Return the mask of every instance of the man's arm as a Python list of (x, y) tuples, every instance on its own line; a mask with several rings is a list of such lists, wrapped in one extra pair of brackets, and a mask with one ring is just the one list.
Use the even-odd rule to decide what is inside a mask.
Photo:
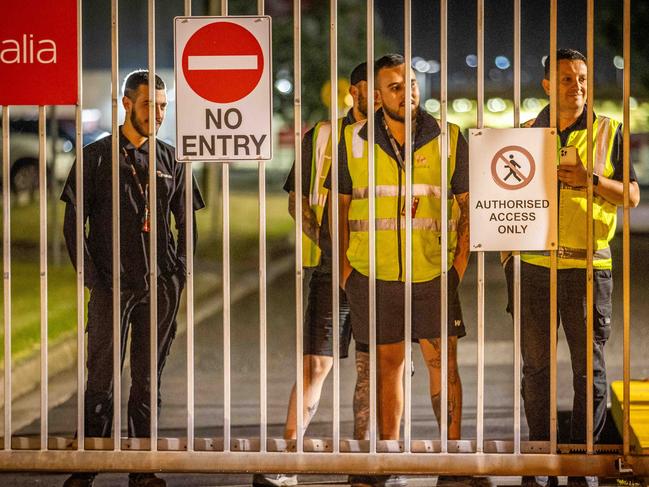
[(457, 245), (455, 251), (453, 265), (458, 273), (460, 280), (462, 279), (467, 267), (470, 254), (469, 215), (469, 192), (454, 195), (460, 209), (460, 216), (457, 225)]
[[(191, 212), (193, 224), (193, 249), (195, 254), (198, 240), (198, 232), (195, 211), (204, 207), (204, 203), (196, 182), (192, 174), (192, 188), (186, 188), (185, 183), (184, 165), (180, 165), (176, 176), (179, 184), (170, 201), (170, 210), (174, 217), (175, 225), (178, 233), (177, 248), (177, 258), (184, 268), (180, 269), (184, 272), (186, 268), (186, 251), (187, 215), (188, 211)], [(185, 190), (192, 190), (192, 208), (187, 209), (185, 203)]]
[[(599, 180), (598, 185), (594, 187), (594, 194), (598, 195), (614, 205), (620, 206), (624, 204), (623, 189), (623, 182), (619, 181), (599, 175)], [(560, 181), (573, 187), (578, 188), (582, 188), (587, 186), (587, 170), (579, 160), (576, 165), (559, 165), (557, 174)], [(629, 201), (631, 207), (635, 207), (639, 204), (640, 196), (639, 187), (636, 181), (631, 181), (629, 188)]]
[[(353, 269), (347, 257), (347, 252), (349, 245), (349, 237), (350, 235), (348, 221), (348, 214), (351, 201), (351, 195), (344, 194), (340, 194), (338, 199), (339, 219), (339, 238), (340, 272), (340, 287), (345, 289), (347, 280)], [(333, 235), (334, 230), (331, 223), (332, 218), (330, 218), (330, 233)], [(331, 212), (331, 204), (330, 206), (330, 214)]]
[[(319, 234), (320, 230), (315, 213), (313, 211), (310, 206), (308, 196), (302, 195), (302, 230), (305, 235), (315, 243), (318, 244), (319, 240)], [(295, 191), (289, 191), (288, 210), (291, 217), (295, 220)]]
[[(77, 258), (76, 221), (76, 211), (75, 206), (71, 203), (67, 203), (65, 210), (63, 232), (67, 250), (73, 267), (77, 270)], [(86, 233), (85, 232), (85, 220), (84, 223), (84, 276), (85, 284), (88, 289), (92, 289), (97, 284), (97, 271), (89, 251)]]

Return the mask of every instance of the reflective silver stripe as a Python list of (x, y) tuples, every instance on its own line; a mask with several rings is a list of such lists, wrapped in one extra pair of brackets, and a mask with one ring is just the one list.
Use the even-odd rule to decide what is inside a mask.
[(607, 117), (598, 117), (598, 128), (596, 138), (597, 147), (596, 152), (594, 172), (599, 175), (603, 174), (605, 169), (610, 138), (611, 126), (611, 120)]
[[(439, 199), (441, 196), (441, 188), (437, 186), (425, 184), (412, 184), (412, 195), (416, 197), (432, 196)], [(376, 197), (395, 197), (399, 195), (399, 187), (395, 185), (376, 185)], [(362, 187), (360, 188), (353, 188), (352, 197), (357, 200), (362, 199), (368, 199), (369, 191), (368, 187)], [(405, 195), (405, 186), (401, 186), (401, 192), (400, 194)], [(452, 198), (452, 194), (448, 196)]]
[[(414, 218), (412, 221), (412, 226), (413, 230), (426, 230), (440, 232), (442, 227), (440, 221), (432, 218)], [(397, 220), (394, 218), (376, 218), (376, 230), (397, 230)], [(350, 231), (357, 232), (369, 232), (369, 220), (349, 220)], [(451, 218), (448, 225), (449, 231), (456, 231), (457, 221)], [(405, 216), (402, 216), (400, 220), (400, 228), (405, 230)]]
[[(316, 172), (313, 186), (313, 190), (310, 195), (310, 204), (315, 205), (324, 206), (324, 202), (326, 201), (326, 195), (319, 195), (318, 192), (319, 185), (318, 184), (321, 178), (326, 178), (328, 171), (324, 172), (324, 163), (327, 157), (326, 152), (328, 142), (332, 132), (330, 122), (324, 122), (320, 124), (315, 142)], [(330, 160), (331, 156), (328, 157)]]
[[(587, 249), (581, 249), (565, 247), (559, 247), (557, 251), (558, 258), (571, 259), (586, 260), (587, 254)], [(611, 259), (612, 255), (610, 247), (602, 249), (593, 252), (593, 260), (604, 260)], [(540, 253), (540, 255), (549, 256), (551, 252), (545, 251)]]
[(364, 141), (359, 135), (359, 131), (365, 124), (359, 124), (353, 128), (352, 143), (352, 154), (354, 158), (359, 158), (363, 157)]

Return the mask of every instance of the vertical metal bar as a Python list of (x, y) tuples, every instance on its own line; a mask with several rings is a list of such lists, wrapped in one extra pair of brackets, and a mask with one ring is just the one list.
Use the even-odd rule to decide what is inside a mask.
[(148, 88), (149, 98), (148, 106), (149, 120), (148, 140), (149, 146), (149, 197), (150, 219), (149, 257), (150, 313), (150, 412), (151, 433), (150, 446), (151, 451), (157, 451), (158, 425), (158, 410), (157, 406), (158, 388), (157, 372), (158, 362), (158, 330), (157, 326), (158, 296), (157, 276), (158, 272), (157, 259), (157, 182), (156, 145), (156, 96), (155, 81), (156, 77), (155, 70), (155, 0), (148, 0), (148, 60), (149, 82)]
[(331, 158), (332, 189), (330, 202), (332, 210), (332, 227), (335, 229), (332, 236), (332, 296), (333, 338), (333, 440), (333, 453), (339, 453), (340, 449), (340, 339), (339, 264), (339, 259), (338, 184), (338, 86), (337, 37), (338, 31), (337, 0), (331, 0), (330, 5), (330, 72), (331, 94), (330, 100), (331, 106), (331, 145), (332, 149)]
[(304, 407), (303, 402), (303, 312), (302, 235), (302, 155), (301, 144), (302, 140), (301, 71), (301, 0), (293, 0), (294, 30), (294, 103), (295, 165), (295, 205), (296, 225), (295, 230), (296, 254), (295, 258), (296, 274), (295, 288), (296, 292), (296, 416), (296, 452), (303, 453), (303, 411)]
[[(554, 454), (557, 449), (557, 336), (557, 252), (553, 250), (550, 254), (550, 367), (550, 453)], [(557, 56), (557, 0), (550, 0), (550, 52), (549, 56), (550, 68), (550, 126), (558, 129), (557, 118), (558, 107), (557, 84), (558, 75)]]
[(76, 192), (75, 196), (76, 216), (76, 266), (77, 300), (77, 447), (80, 451), (85, 449), (85, 403), (84, 399), (85, 381), (85, 329), (84, 316), (85, 306), (84, 273), (84, 250), (85, 246), (84, 217), (83, 153), (83, 79), (82, 34), (82, 0), (78, 0), (77, 5), (77, 71), (78, 83), (77, 104), (75, 110), (76, 138)]
[[(520, 295), (520, 252), (513, 253), (514, 276), (514, 454), (520, 454), (521, 450), (521, 396), (520, 392), (521, 376), (521, 330)], [(514, 0), (514, 58), (513, 60), (514, 68), (513, 72), (514, 76), (513, 84), (514, 90), (514, 127), (520, 127), (521, 71), (521, 7), (520, 0)]]
[(118, 22), (119, 14), (119, 0), (112, 0), (111, 29), (112, 50), (111, 55), (111, 92), (112, 116), (112, 245), (113, 323), (113, 436), (113, 450), (117, 451), (121, 450), (121, 298), (121, 287), (120, 224), (120, 183), (119, 160), (119, 143), (120, 135), (118, 122), (119, 74), (119, 65), (118, 61), (119, 51), (119, 26)]
[(12, 424), (12, 387), (11, 322), (11, 222), (10, 173), (10, 106), (2, 106), (2, 113), (2, 159), (2, 170), (3, 230), (3, 272), (4, 284), (3, 288), (4, 350), (4, 449), (11, 450)]
[[(224, 352), (223, 356), (224, 370), (224, 452), (229, 452), (231, 448), (231, 355), (230, 351), (231, 339), (231, 306), (230, 241), (230, 196), (229, 165), (227, 162), (222, 164), (222, 208), (223, 214), (222, 218), (223, 246), (223, 333)], [(221, 16), (228, 16), (228, 0), (221, 0)]]
[[(267, 426), (268, 422), (267, 417), (267, 295), (266, 288), (267, 284), (266, 243), (266, 180), (265, 165), (264, 161), (258, 161), (259, 199), (259, 299), (260, 339), (260, 452), (267, 452)], [(257, 5), (257, 12), (259, 16), (264, 15), (264, 0), (258, 0)]]
[(405, 200), (404, 204), (405, 212), (405, 255), (404, 330), (404, 356), (405, 372), (404, 424), (403, 453), (409, 453), (411, 445), (411, 380), (410, 365), (412, 355), (411, 351), (412, 319), (412, 213), (411, 209), (412, 201), (412, 152), (413, 148), (412, 131), (412, 75), (411, 14), (411, 0), (404, 0), (404, 43), (405, 65), (405, 137), (404, 141), (405, 147)]
[(631, 289), (630, 276), (630, 212), (629, 208), (630, 162), (630, 107), (629, 102), (631, 94), (631, 54), (630, 39), (631, 25), (630, 0), (624, 0), (623, 56), (624, 61), (623, 82), (623, 196), (624, 200), (623, 219), (623, 381), (624, 392), (623, 399), (623, 452), (625, 456), (630, 454), (630, 370), (631, 364), (630, 333), (631, 319), (630, 310), (631, 300), (630, 293)]
[(228, 163), (223, 163), (222, 168), (222, 207), (223, 215), (222, 219), (223, 245), (223, 312), (223, 335), (224, 349), (223, 354), (224, 376), (224, 452), (230, 451), (231, 425), (231, 357), (230, 350), (231, 336), (230, 321), (231, 314), (230, 277), (230, 206), (229, 167)]
[[(476, 430), (476, 453), (484, 453), (484, 356), (485, 334), (485, 251), (479, 251), (477, 258), (477, 283), (478, 287), (477, 320), (477, 397)], [(477, 0), (477, 123), (477, 128), (483, 128), (484, 100), (484, 0)]]
[[(186, 217), (185, 221), (186, 227), (185, 240), (186, 256), (186, 302), (187, 324), (187, 365), (187, 452), (194, 451), (195, 426), (195, 394), (194, 383), (195, 379), (194, 370), (195, 363), (194, 344), (195, 340), (194, 327), (194, 266), (193, 257), (194, 253), (193, 182), (193, 171), (191, 162), (187, 162), (185, 166), (185, 199)], [(191, 16), (191, 0), (184, 0), (184, 16)]]
[(441, 283), (440, 290), (441, 298), (440, 317), (441, 339), (441, 413), (440, 430), (441, 450), (443, 454), (448, 452), (448, 350), (447, 304), (448, 258), (447, 252), (448, 242), (448, 203), (447, 199), (448, 169), (448, 156), (447, 97), (447, 79), (448, 67), (447, 44), (447, 0), (440, 0), (440, 54), (441, 74), (440, 78), (441, 130), (440, 136), (441, 162), (441, 220), (442, 224), (441, 241)]
[(370, 369), (369, 380), (369, 453), (374, 454), (377, 450), (377, 354), (376, 331), (376, 211), (375, 136), (375, 119), (373, 106), (375, 86), (374, 71), (374, 0), (367, 0), (367, 72), (368, 94), (368, 115), (367, 119), (368, 135), (368, 169), (369, 207), (368, 213), (369, 225), (369, 294), (368, 298), (369, 316), (369, 365)]
[(48, 308), (47, 237), (47, 171), (46, 130), (46, 106), (38, 106), (39, 126), (39, 197), (40, 227), (40, 348), (41, 368), (40, 372), (41, 378), (40, 405), (41, 422), (40, 433), (40, 450), (47, 450), (48, 424)]
[(593, 307), (594, 303), (593, 288), (594, 271), (593, 266), (593, 234), (594, 230), (593, 219), (593, 195), (592, 176), (594, 163), (593, 158), (593, 127), (594, 117), (593, 106), (594, 98), (594, 72), (594, 0), (587, 0), (587, 87), (589, 103), (587, 105), (587, 173), (588, 177), (587, 196), (587, 233), (586, 303), (586, 360), (587, 364), (586, 399), (586, 408), (587, 432), (586, 437), (587, 453), (593, 453), (594, 446), (593, 435), (593, 401)]

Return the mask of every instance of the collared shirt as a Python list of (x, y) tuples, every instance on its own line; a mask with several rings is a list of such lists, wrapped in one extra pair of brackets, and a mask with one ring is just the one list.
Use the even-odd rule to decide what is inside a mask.
[[(614, 169), (611, 179), (618, 181), (623, 181), (623, 128), (621, 123), (617, 129), (613, 146), (611, 153), (611, 163)], [(565, 146), (570, 135), (574, 131), (587, 129), (587, 108), (585, 104), (582, 112), (572, 125), (559, 132), (561, 147)], [(550, 127), (550, 107), (548, 104), (538, 115), (531, 126), (534, 127)], [(630, 181), (636, 181), (637, 180), (633, 165), (630, 164), (629, 169)], [(597, 116), (593, 114), (594, 118)]]
[[(145, 217), (145, 199), (139, 186), (148, 193), (149, 171), (149, 150), (148, 141), (138, 148), (134, 147), (123, 134), (120, 126), (119, 153), (120, 179), (120, 229), (121, 285), (124, 289), (142, 290), (148, 288), (149, 259), (149, 242), (151, 234), (143, 231), (143, 224)], [(85, 250), (86, 282), (89, 288), (99, 284), (110, 288), (112, 280), (112, 137), (110, 135), (84, 147), (84, 222), (88, 222), (85, 237)], [(184, 198), (185, 181), (184, 177), (185, 165), (175, 161), (174, 147), (156, 138), (157, 246), (159, 274), (184, 273), (186, 260), (185, 243), (186, 213)], [(60, 199), (67, 203), (64, 230), (67, 248), (73, 262), (76, 263), (76, 239), (75, 230), (76, 208), (76, 183), (75, 165), (71, 170)], [(195, 179), (193, 189), (193, 211), (205, 206)], [(178, 241), (174, 239), (171, 226), (172, 213), (178, 233)], [(132, 166), (138, 173), (137, 179), (132, 172)]]
[[(308, 196), (311, 188), (311, 168), (313, 153), (313, 145), (314, 127), (304, 134), (302, 141), (302, 196)], [(319, 246), (322, 251), (320, 270), (326, 271), (331, 269), (331, 240), (328, 221), (328, 214), (329, 198), (327, 198), (324, 209), (322, 221), (320, 228), (319, 241)], [(295, 185), (295, 163), (294, 163), (285, 182), (283, 189), (287, 192), (294, 191)], [(345, 127), (356, 122), (353, 115), (353, 110), (350, 109), (342, 121), (342, 128), (341, 135), (344, 131)]]
[[(469, 176), (468, 145), (463, 135), (460, 133), (457, 141), (455, 170), (451, 178), (451, 189), (454, 195), (469, 192)], [(441, 134), (441, 130), (436, 119), (422, 110), (418, 110), (415, 126), (415, 134), (413, 142), (413, 152), (417, 150)], [(347, 162), (347, 152), (344, 137), (339, 145), (339, 193), (348, 195), (352, 194), (353, 186)], [(383, 112), (380, 108), (375, 115), (375, 143), (397, 163), (398, 159), (390, 140), (383, 122)], [(367, 123), (359, 131), (359, 135), (362, 139), (367, 140)], [(405, 145), (399, 147), (402, 157), (405, 161)], [(328, 178), (324, 186), (330, 188), (331, 183)]]

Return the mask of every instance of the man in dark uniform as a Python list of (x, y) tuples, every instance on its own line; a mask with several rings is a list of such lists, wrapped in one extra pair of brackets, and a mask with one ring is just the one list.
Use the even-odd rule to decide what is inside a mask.
[[(125, 81), (122, 103), (127, 114), (119, 132), (121, 300), (121, 360), (123, 364), (129, 327), (131, 331), (131, 386), (128, 404), (128, 437), (150, 437), (150, 297), (149, 274), (150, 210), (148, 206), (149, 156), (148, 70), (138, 70), (129, 74)], [(85, 393), (85, 433), (87, 437), (110, 437), (113, 417), (112, 216), (112, 136), (108, 135), (84, 148), (83, 194), (84, 206), (84, 251), (85, 283), (89, 290), (88, 317), (87, 385)], [(156, 139), (157, 188), (158, 318), (158, 382), (176, 332), (176, 316), (185, 279), (186, 265), (185, 237), (187, 212), (184, 204), (185, 186), (184, 165), (176, 162), (173, 146)], [(72, 263), (76, 266), (76, 175), (73, 166), (60, 199), (66, 203), (64, 227), (65, 240)], [(155, 76), (155, 127), (157, 132), (164, 118), (167, 105), (166, 88), (162, 78)], [(158, 487), (166, 485), (165, 481), (152, 474), (129, 474), (129, 487)], [(85, 487), (92, 486), (96, 473), (74, 474), (64, 483), (64, 487)], [(193, 212), (205, 206), (198, 187), (193, 183)], [(178, 233), (177, 242), (172, 234), (171, 219), (172, 213)], [(160, 389), (158, 389), (158, 409), (160, 405)]]

